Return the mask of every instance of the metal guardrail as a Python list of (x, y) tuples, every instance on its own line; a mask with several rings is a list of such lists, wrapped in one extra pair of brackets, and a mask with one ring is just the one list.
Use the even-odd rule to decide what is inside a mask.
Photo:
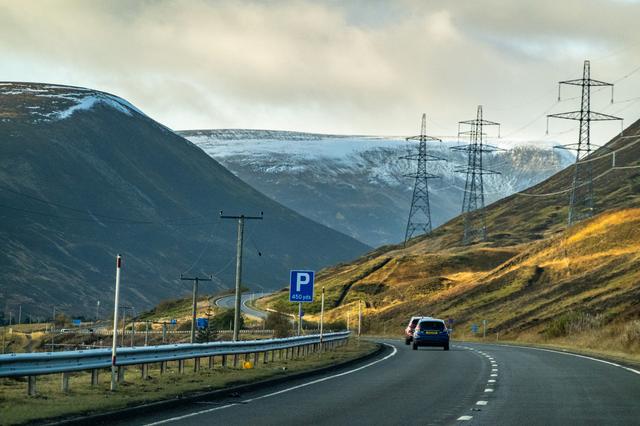
[[(214, 356), (265, 352), (320, 343), (320, 334), (313, 335), (276, 339), (268, 339), (232, 342), (219, 342), (192, 344), (176, 344), (128, 348), (124, 347), (118, 348), (116, 366), (136, 365)], [(27, 353), (0, 355), (0, 377), (34, 376), (48, 374), (88, 370), (107, 368), (111, 366), (111, 349), (92, 349), (87, 350), (40, 353)], [(343, 340), (349, 337), (349, 331), (322, 334), (322, 342), (328, 342)]]

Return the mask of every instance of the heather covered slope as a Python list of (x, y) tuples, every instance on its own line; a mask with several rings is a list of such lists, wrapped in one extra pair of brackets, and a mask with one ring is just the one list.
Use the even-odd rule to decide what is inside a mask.
[(121, 98), (88, 89), (25, 83), (2, 83), (0, 87), (0, 233), (3, 251), (0, 261), (0, 310), (16, 312), (18, 303), (22, 305), (23, 314), (47, 315), (55, 304), (62, 310), (94, 314), (97, 300), (102, 302), (102, 313), (112, 303), (115, 255), (120, 252), (124, 256), (123, 302), (140, 310), (165, 298), (187, 293), (190, 285), (179, 281), (180, 273), (215, 274), (215, 283), (203, 285), (203, 290), (233, 286), (236, 222), (219, 220), (219, 213), (256, 215), (264, 211), (264, 221), (251, 221), (246, 227), (245, 284), (250, 287), (278, 288), (287, 280), (287, 271), (292, 267), (318, 268), (354, 258), (368, 249), (362, 243), (307, 219), (275, 202), (248, 186), (191, 143), (149, 118)]

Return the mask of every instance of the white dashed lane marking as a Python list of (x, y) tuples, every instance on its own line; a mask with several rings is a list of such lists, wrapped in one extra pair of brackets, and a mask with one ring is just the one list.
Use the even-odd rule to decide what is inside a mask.
[(476, 402), (476, 405), (480, 405), (483, 406), (487, 405), (488, 401), (482, 400)]

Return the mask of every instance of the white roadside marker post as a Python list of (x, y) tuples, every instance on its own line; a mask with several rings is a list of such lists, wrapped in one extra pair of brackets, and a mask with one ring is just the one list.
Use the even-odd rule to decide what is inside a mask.
[(120, 279), (121, 265), (121, 256), (117, 254), (116, 282), (115, 287), (114, 317), (113, 333), (112, 352), (111, 375), (111, 383), (110, 390), (115, 391), (117, 387), (116, 355), (117, 339), (118, 316), (119, 294)]

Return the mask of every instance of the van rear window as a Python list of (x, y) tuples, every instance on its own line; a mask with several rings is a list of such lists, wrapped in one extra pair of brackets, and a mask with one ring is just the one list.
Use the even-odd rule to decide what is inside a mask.
[(419, 323), (419, 326), (418, 326), (420, 330), (432, 330), (443, 331), (444, 329), (444, 325), (442, 322), (432, 321), (424, 321)]
[(411, 327), (415, 327), (418, 323), (418, 322), (420, 319), (418, 318), (411, 321)]

